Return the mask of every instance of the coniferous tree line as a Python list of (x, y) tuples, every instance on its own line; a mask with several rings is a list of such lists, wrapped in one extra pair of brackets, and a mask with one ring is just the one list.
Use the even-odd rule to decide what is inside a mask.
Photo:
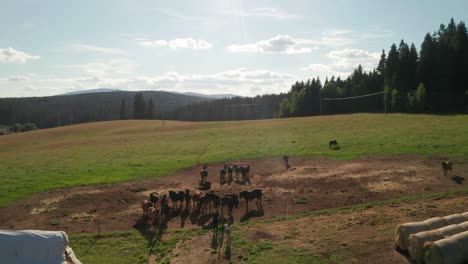
[[(376, 69), (365, 73), (360, 64), (349, 77), (344, 80), (332, 76), (330, 80), (326, 79), (322, 88), (320, 78), (294, 83), (287, 97), (280, 104), (278, 117), (301, 116), (319, 114), (359, 112), (381, 112), (385, 110), (393, 112), (429, 112), (433, 113), (446, 112), (468, 112), (468, 83), (465, 79), (468, 75), (468, 38), (466, 24), (462, 21), (457, 24), (452, 18), (448, 25), (441, 24), (438, 31), (432, 34), (427, 33), (422, 43), (419, 54), (414, 44), (409, 45), (402, 39), (398, 46), (393, 43), (387, 55), (383, 50)], [(342, 98), (377, 93), (381, 91), (386, 91), (382, 96), (363, 97), (358, 99), (329, 101), (320, 99), (327, 98)]]
[[(47, 128), (81, 123), (135, 118), (134, 110), (135, 92), (130, 92), (121, 91), (117, 92), (96, 93), (42, 97), (20, 98), (0, 98), (0, 125), (10, 126), (14, 124), (22, 124), (33, 123), (39, 128)], [(213, 99), (158, 91), (145, 91), (137, 93), (142, 95), (145, 105), (143, 117), (138, 112), (138, 118), (147, 119), (156, 119), (165, 113), (186, 105), (198, 102), (211, 100)]]
[(207, 101), (191, 104), (184, 107), (178, 108), (171, 112), (167, 113), (166, 118), (169, 119), (187, 121), (212, 121), (235, 120), (263, 119), (274, 118), (279, 108), (279, 104), (287, 95), (283, 93), (281, 94), (274, 94), (251, 97), (237, 97), (220, 99), (211, 101)]

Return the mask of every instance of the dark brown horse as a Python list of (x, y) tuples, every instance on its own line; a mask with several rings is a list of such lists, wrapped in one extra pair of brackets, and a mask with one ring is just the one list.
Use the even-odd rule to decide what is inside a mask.
[(169, 191), (169, 196), (172, 202), (173, 209), (174, 208), (178, 208), (178, 201), (180, 205), (181, 208), (182, 206), (182, 204), (185, 198), (185, 193), (182, 191), (174, 192), (176, 191)]
[(184, 196), (186, 204), (186, 207), (189, 208), (190, 208), (190, 204), (191, 196), (189, 189), (186, 189)]
[(234, 206), (237, 210), (239, 201), (238, 194), (225, 194), (224, 197), (221, 198), (221, 203), (223, 206), (227, 206), (228, 210), (228, 215), (231, 216), (234, 208)]
[(206, 169), (202, 169), (200, 173), (201, 179), (201, 183), (205, 183), (206, 179), (208, 176), (208, 171)]
[(206, 214), (208, 210), (208, 213), (211, 213), (212, 207), (212, 203), (216, 209), (219, 205), (220, 201), (220, 197), (212, 191), (211, 191), (207, 193), (206, 192), (202, 200), (202, 213), (205, 214)]
[(256, 200), (257, 207), (262, 205), (262, 190), (260, 189), (256, 189), (250, 192), (248, 191), (244, 191), (240, 192), (239, 196), (240, 198), (244, 198), (246, 203), (246, 209), (248, 212), (248, 202), (251, 200), (257, 199)]
[(154, 208), (156, 209), (158, 208), (157, 205), (159, 200), (158, 193), (156, 192), (152, 192), (151, 194), (150, 192), (150, 196), (149, 199), (151, 203), (152, 203)]
[(224, 168), (220, 170), (220, 185), (224, 184), (226, 182), (226, 178), (227, 170)]

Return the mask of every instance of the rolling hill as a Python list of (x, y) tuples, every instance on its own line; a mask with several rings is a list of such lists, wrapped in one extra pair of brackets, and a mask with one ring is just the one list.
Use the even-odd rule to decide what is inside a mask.
[[(466, 144), (468, 132), (468, 115), (450, 116), (391, 114), (354, 114), (346, 115), (248, 121), (218, 122), (186, 122), (150, 120), (142, 121), (133, 120), (90, 123), (9, 135), (0, 138), (0, 207), (31, 194), (57, 188), (104, 183), (111, 183), (146, 178), (157, 178), (203, 162), (219, 162), (231, 160), (283, 155), (298, 156), (327, 156), (337, 159), (349, 159), (369, 155), (421, 154), (440, 154), (468, 158), (468, 148)], [(328, 147), (328, 141), (335, 138), (341, 147), (340, 151), (331, 151)]]

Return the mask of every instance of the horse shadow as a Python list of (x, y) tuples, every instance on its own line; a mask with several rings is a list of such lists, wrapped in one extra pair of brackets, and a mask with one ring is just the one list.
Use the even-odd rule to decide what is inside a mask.
[(231, 249), (231, 243), (229, 243), (231, 242), (227, 243), (225, 253), (225, 259), (230, 260), (231, 260), (231, 254), (232, 256)]
[(199, 185), (199, 189), (202, 190), (207, 190), (211, 189), (211, 182), (207, 181), (203, 182), (205, 183), (200, 183)]
[(146, 247), (151, 248), (159, 241), (160, 241), (164, 232), (167, 228), (167, 220), (163, 219), (159, 222), (157, 222), (157, 225), (152, 225), (148, 226), (147, 222), (147, 218), (146, 216), (142, 216), (132, 227), (135, 229), (139, 231), (140, 235), (146, 239), (148, 243)]
[(190, 215), (190, 222), (194, 225), (200, 226), (205, 229), (206, 223), (213, 217), (210, 215), (201, 215), (200, 210), (198, 207), (196, 210), (192, 211), (192, 212)]
[(460, 176), (455, 175), (455, 176), (452, 177), (452, 180), (456, 183), (462, 185), (465, 180), (465, 178)]
[(185, 207), (183, 211), (180, 213), (181, 223), (180, 228), (184, 228), (185, 224), (186, 221), (190, 214), (190, 209), (187, 207)]
[(248, 183), (248, 181), (242, 180), (234, 180), (234, 184), (235, 183), (239, 185), (247, 185)]
[(264, 216), (264, 211), (262, 206), (260, 205), (258, 205), (257, 208), (257, 210), (252, 210), (248, 211), (240, 218), (240, 222), (245, 222), (254, 217), (260, 217)]

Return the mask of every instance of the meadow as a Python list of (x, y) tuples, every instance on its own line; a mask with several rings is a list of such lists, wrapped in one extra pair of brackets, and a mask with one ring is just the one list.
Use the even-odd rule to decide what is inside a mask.
[[(364, 156), (409, 154), (426, 155), (439, 155), (461, 159), (468, 159), (468, 115), (445, 116), (441, 115), (389, 114), (352, 114), (343, 115), (264, 120), (223, 122), (194, 122), (158, 121), (138, 121), (134, 120), (92, 123), (42, 130), (10, 135), (0, 137), (0, 207), (6, 206), (15, 201), (36, 193), (58, 188), (156, 178), (169, 175), (179, 170), (199, 164), (271, 156), (327, 156), (334, 159), (347, 160)], [(333, 151), (328, 148), (328, 142), (336, 138), (341, 150)]]

